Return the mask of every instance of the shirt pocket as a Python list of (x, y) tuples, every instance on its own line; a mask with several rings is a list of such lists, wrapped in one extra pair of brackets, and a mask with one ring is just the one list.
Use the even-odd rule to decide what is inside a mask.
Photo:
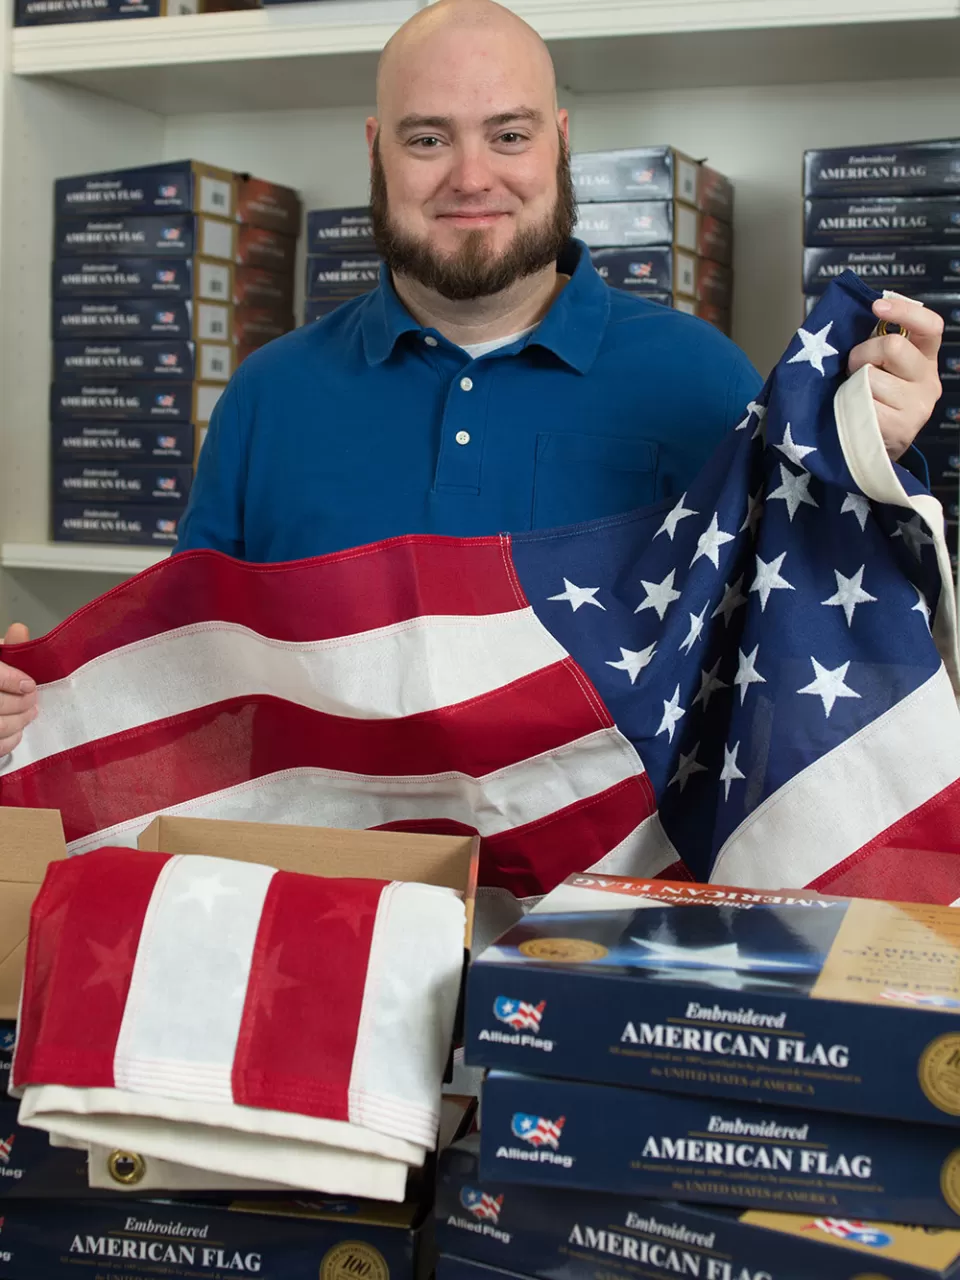
[(532, 527), (539, 528), (576, 523), (625, 512), (654, 503), (657, 497), (658, 446), (654, 442), (578, 433), (539, 432), (537, 438), (532, 517)]

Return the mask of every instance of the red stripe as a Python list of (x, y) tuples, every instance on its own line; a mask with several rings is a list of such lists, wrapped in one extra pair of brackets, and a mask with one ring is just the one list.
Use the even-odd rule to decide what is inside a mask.
[(410, 536), (290, 564), (252, 565), (206, 550), (184, 553), (149, 569), (82, 608), (47, 635), (24, 645), (0, 647), (0, 659), (24, 671), (41, 684), (56, 680), (112, 650), (171, 630), (210, 621), (231, 622), (283, 641), (316, 641), (388, 626), (423, 615), (478, 616), (528, 608), (511, 563), (508, 540), (495, 537), (470, 539)]
[(108, 848), (52, 863), (32, 911), (17, 1045), (15, 1074), (17, 1085), (48, 1083), (79, 1087), (114, 1087), (113, 1062), (143, 922), (160, 871), (169, 858), (167, 854)]
[(948, 904), (960, 898), (960, 781), (956, 781), (812, 882), (808, 887), (830, 895)]
[(240, 1105), (293, 1111), (339, 1121), (349, 1121), (348, 1092), (376, 913), (384, 881), (333, 879), (278, 872), (269, 886), (255, 946), (233, 1070), (234, 1099)]

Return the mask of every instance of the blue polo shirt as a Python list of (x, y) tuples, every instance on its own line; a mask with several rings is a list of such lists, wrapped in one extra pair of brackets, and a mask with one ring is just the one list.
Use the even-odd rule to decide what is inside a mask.
[(432, 328), (424, 328), (404, 309), (385, 270), (376, 290), (260, 349), (243, 362), (218, 403), (202, 450), (189, 506), (180, 524), (178, 550), (208, 546), (256, 563), (299, 559), (406, 533), (480, 535), (562, 525), (622, 512), (682, 493), (762, 384), (745, 355), (716, 329), (693, 317), (609, 288), (593, 268), (586, 247), (574, 240), (557, 266), (572, 277), (534, 332), (475, 360)]

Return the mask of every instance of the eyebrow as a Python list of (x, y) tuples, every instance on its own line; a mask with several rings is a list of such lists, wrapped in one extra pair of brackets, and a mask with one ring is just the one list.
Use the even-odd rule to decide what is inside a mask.
[[(543, 113), (538, 109), (522, 106), (487, 117), (483, 122), (485, 127), (499, 127), (516, 122), (523, 121), (533, 124), (542, 124), (544, 120)], [(452, 117), (410, 114), (402, 118), (396, 126), (397, 134), (403, 134), (422, 128), (453, 129), (455, 123)]]

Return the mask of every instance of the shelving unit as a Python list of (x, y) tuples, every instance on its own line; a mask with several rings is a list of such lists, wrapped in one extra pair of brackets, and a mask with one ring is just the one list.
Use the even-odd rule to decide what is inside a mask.
[(8, 569), (42, 569), (129, 576), (151, 567), (167, 558), (169, 552), (133, 547), (60, 543), (0, 543), (0, 564)]

